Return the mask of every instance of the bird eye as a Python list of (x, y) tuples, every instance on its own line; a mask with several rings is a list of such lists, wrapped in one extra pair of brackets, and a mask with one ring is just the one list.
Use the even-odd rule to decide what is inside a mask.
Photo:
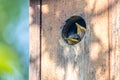
[(68, 19), (66, 21), (62, 29), (62, 37), (67, 44), (72, 45), (76, 44), (80, 42), (84, 36), (86, 32), (86, 23), (84, 19), (82, 17), (78, 16), (73, 16)]

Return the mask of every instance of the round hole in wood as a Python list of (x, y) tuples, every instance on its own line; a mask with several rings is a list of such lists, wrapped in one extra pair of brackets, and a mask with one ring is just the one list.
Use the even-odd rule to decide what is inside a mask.
[(70, 45), (74, 45), (80, 42), (83, 38), (85, 34), (86, 30), (86, 23), (84, 19), (82, 17), (78, 16), (73, 16), (68, 19), (66, 21), (62, 29), (62, 37), (66, 43)]

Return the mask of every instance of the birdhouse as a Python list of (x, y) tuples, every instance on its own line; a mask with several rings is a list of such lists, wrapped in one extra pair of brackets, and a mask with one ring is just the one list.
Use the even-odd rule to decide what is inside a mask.
[(120, 20), (120, 0), (66, 0), (33, 0), (31, 1), (30, 2), (30, 35), (30, 80), (120, 80), (120, 53), (119, 55), (120, 49), (120, 34), (119, 36), (120, 30), (119, 22)]

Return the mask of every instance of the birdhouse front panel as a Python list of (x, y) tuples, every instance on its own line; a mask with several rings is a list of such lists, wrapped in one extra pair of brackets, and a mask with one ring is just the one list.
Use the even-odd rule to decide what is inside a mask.
[[(42, 29), (41, 38), (42, 42), (41, 47), (41, 80), (109, 80), (109, 50), (109, 41), (108, 36), (109, 32), (108, 27), (108, 0), (90, 0), (43, 0), (42, 3), (42, 26), (41, 31)], [(70, 20), (72, 16), (80, 16), (85, 22), (85, 28), (79, 21), (77, 22), (71, 21), (67, 24), (67, 21)], [(70, 26), (68, 27), (64, 27), (66, 24)], [(80, 36), (85, 32), (84, 36)], [(62, 30), (65, 29), (64, 31)]]

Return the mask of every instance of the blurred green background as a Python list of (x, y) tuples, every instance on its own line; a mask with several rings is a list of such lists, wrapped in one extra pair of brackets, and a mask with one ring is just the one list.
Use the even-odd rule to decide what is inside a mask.
[(29, 27), (29, 11), (28, 7), (29, 5), (29, 1), (27, 0), (0, 0), (0, 80), (28, 80), (29, 68)]

